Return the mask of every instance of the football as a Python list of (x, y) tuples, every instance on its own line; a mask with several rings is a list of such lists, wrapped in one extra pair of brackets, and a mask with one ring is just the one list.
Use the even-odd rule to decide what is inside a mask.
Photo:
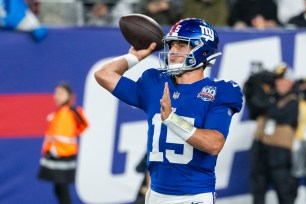
[(145, 15), (141, 14), (130, 14), (128, 15), (122, 16), (119, 21), (119, 26), (122, 34), (129, 44), (133, 46), (136, 50), (145, 49), (149, 47), (149, 46), (152, 42), (156, 42), (158, 44), (157, 45), (154, 51), (162, 50), (163, 46), (162, 39), (164, 35), (163, 31), (159, 24), (153, 19)]

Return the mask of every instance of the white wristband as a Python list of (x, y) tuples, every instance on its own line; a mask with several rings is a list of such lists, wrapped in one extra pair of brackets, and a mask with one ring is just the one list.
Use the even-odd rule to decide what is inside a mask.
[(185, 141), (189, 139), (194, 133), (196, 130), (196, 128), (191, 124), (181, 117), (172, 112), (167, 119), (162, 122), (175, 133), (183, 140)]
[(129, 53), (130, 54), (123, 55), (123, 58), (127, 61), (128, 65), (128, 69), (129, 69), (134, 66), (139, 62), (138, 58), (134, 55)]

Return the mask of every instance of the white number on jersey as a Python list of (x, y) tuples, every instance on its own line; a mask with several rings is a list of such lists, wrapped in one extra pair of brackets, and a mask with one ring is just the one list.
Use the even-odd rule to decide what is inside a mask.
[[(169, 143), (176, 144), (180, 144), (184, 145), (183, 150), (183, 154), (176, 154), (174, 150), (165, 150), (165, 152), (161, 152), (159, 149), (159, 141), (162, 123), (161, 118), (161, 114), (155, 114), (152, 120), (152, 122), (154, 126), (154, 132), (152, 144), (152, 150), (149, 155), (149, 160), (152, 161), (156, 161), (163, 162), (163, 158), (164, 154), (170, 163), (186, 164), (192, 160), (193, 156), (193, 147), (184, 141), (175, 134), (171, 129), (167, 128), (166, 142)], [(194, 124), (194, 120), (193, 118), (183, 117), (184, 119), (192, 124)]]

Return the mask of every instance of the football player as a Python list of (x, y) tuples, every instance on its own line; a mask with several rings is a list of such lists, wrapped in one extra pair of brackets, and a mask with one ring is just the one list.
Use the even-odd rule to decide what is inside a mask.
[(147, 69), (139, 79), (135, 82), (123, 76), (124, 72), (152, 53), (157, 43), (152, 43), (147, 49), (139, 50), (131, 47), (128, 54), (112, 60), (107, 63), (95, 73), (95, 78), (99, 84), (119, 99), (146, 112), (148, 120), (147, 164), (151, 179), (151, 184), (146, 196), (146, 203), (150, 204), (161, 203), (200, 203), (211, 204), (215, 203), (215, 168), (217, 157), (225, 142), (233, 115), (241, 110), (242, 104), (242, 93), (240, 87), (234, 81), (227, 81), (204, 77), (204, 69), (214, 63), (216, 57), (220, 55), (218, 51), (218, 35), (212, 26), (202, 19), (188, 18), (177, 22), (163, 39), (165, 50), (159, 54), (164, 65), (161, 69)]

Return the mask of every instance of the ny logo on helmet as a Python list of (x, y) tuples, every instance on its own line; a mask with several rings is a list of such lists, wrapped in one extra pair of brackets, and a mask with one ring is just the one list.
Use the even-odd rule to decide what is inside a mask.
[(214, 41), (214, 32), (211, 28), (201, 25), (200, 26), (203, 38), (205, 38), (206, 43), (208, 40)]

